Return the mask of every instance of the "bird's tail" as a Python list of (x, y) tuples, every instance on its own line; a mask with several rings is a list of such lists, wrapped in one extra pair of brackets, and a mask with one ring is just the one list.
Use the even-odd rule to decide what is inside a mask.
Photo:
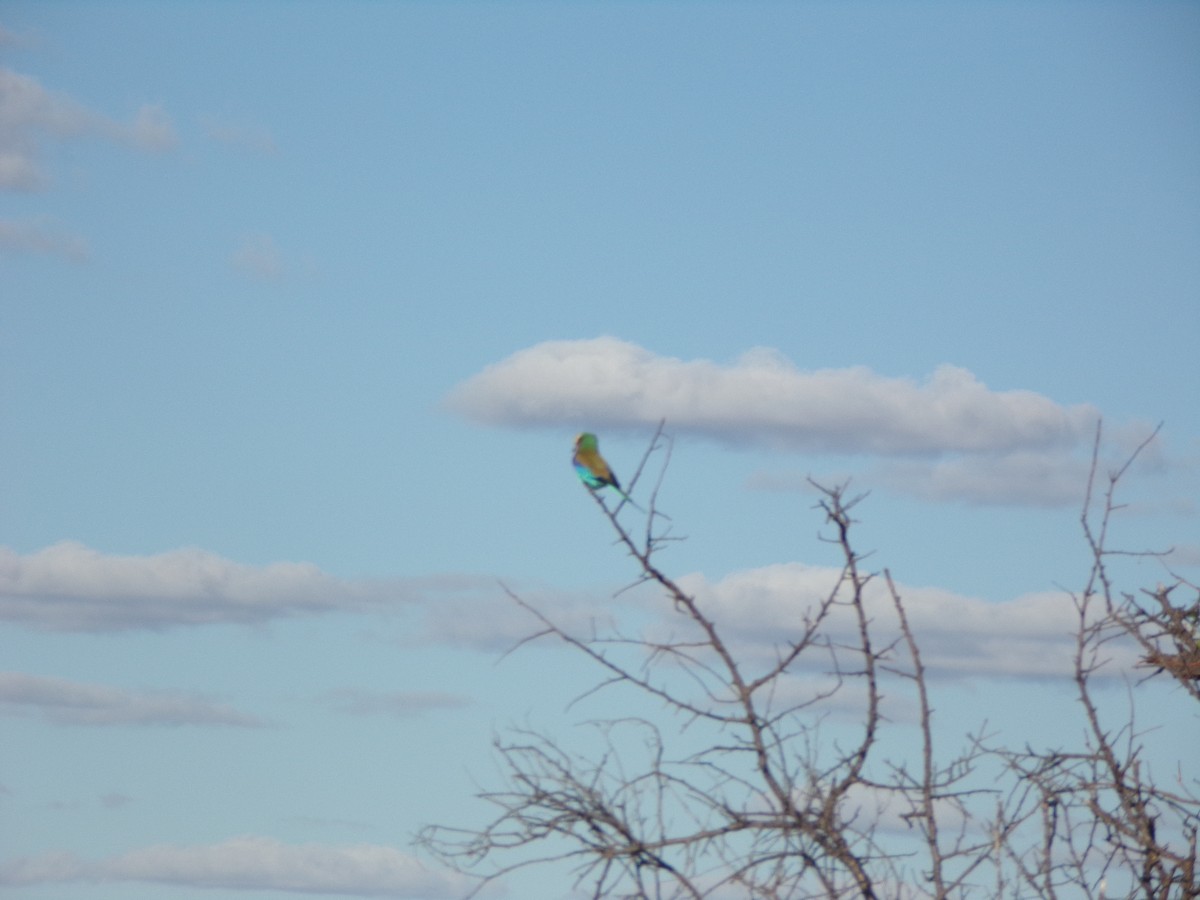
[(613, 487), (622, 498), (636, 509), (644, 513), (647, 511), (634, 501), (632, 499), (629, 495), (625, 493), (623, 489), (619, 488), (614, 485)]

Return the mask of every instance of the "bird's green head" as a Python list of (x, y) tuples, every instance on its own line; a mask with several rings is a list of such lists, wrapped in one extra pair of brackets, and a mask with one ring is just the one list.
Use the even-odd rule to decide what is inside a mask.
[(575, 440), (575, 446), (576, 450), (589, 451), (595, 451), (597, 448), (597, 438), (595, 434), (586, 432), (578, 435)]

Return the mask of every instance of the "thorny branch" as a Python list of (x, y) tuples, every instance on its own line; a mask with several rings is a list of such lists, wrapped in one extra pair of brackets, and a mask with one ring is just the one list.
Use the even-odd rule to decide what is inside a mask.
[[(1198, 601), (1185, 608), (1172, 605), (1171, 591), (1191, 586), (1182, 581), (1146, 592), (1157, 605), (1143, 609), (1132, 594), (1117, 592), (1107, 561), (1114, 556), (1162, 557), (1158, 552), (1117, 552), (1109, 549), (1109, 531), (1121, 506), (1115, 500), (1118, 483), (1158, 434), (1158, 428), (1116, 469), (1109, 473), (1103, 490), (1099, 487), (1101, 433), (1098, 425), (1081, 523), (1092, 561), (1083, 590), (1071, 596), (1078, 617), (1073, 676), (1078, 704), (1084, 718), (1084, 747), (1069, 750), (995, 749), (990, 752), (1005, 762), (1015, 782), (995, 819), (999, 852), (1014, 864), (1020, 879), (1038, 897), (1056, 897), (1067, 887), (1084, 897), (1104, 899), (1109, 881), (1128, 885), (1120, 895), (1155, 900), (1183, 900), (1200, 897), (1200, 873), (1197, 869), (1197, 834), (1200, 829), (1200, 807), (1195, 780), (1172, 789), (1154, 779), (1145, 758), (1144, 733), (1138, 730), (1133, 707), (1115, 727), (1102, 710), (1094, 686), (1118, 640), (1131, 638), (1144, 650), (1144, 661), (1170, 673), (1196, 699), (1200, 699), (1189, 667), (1196, 656), (1196, 634), (1191, 625)], [(1041, 836), (1037, 842), (1029, 841), (1029, 826)]]
[[(1012, 750), (980, 736), (947, 758), (939, 754), (929, 682), (917, 639), (890, 571), (883, 570), (884, 607), (870, 605), (874, 579), (854, 547), (852, 510), (863, 497), (847, 497), (846, 487), (812, 484), (842, 563), (840, 576), (824, 596), (798, 608), (790, 633), (782, 634), (775, 658), (759, 672), (736, 652), (720, 620), (661, 567), (657, 556), (675, 537), (657, 502), (673, 446), (661, 423), (627, 488), (632, 492), (656, 452), (662, 463), (647, 502), (644, 529), (638, 536), (621, 521), (628, 504), (593, 495), (638, 571), (636, 584), (657, 584), (678, 622), (681, 637), (574, 634), (514, 593), (508, 595), (540, 623), (534, 636), (558, 640), (599, 667), (605, 676), (579, 700), (605, 690), (630, 689), (666, 712), (591, 722), (590, 751), (572, 752), (551, 736), (518, 729), (494, 745), (507, 771), (505, 788), (479, 795), (498, 811), (489, 824), (474, 830), (430, 825), (417, 840), (445, 862), (480, 879), (480, 887), (526, 866), (566, 864), (576, 890), (593, 897), (688, 898), (739, 896), (777, 900), (807, 898), (1105, 897), (1107, 879), (1129, 881), (1129, 891), (1148, 900), (1181, 900), (1200, 896), (1195, 863), (1198, 808), (1192, 781), (1169, 792), (1150, 778), (1133, 718), (1116, 728), (1106, 725), (1090, 685), (1111, 642), (1128, 635), (1141, 645), (1146, 663), (1174, 676), (1195, 696), (1199, 602), (1177, 607), (1171, 594), (1196, 588), (1182, 581), (1143, 594), (1154, 602), (1144, 607), (1115, 591), (1105, 564), (1115, 488), (1134, 458), (1112, 474), (1098, 518), (1092, 519), (1092, 486), (1082, 523), (1093, 561), (1085, 589), (1074, 597), (1078, 618), (1074, 679), (1087, 730), (1083, 748)], [(920, 750), (916, 766), (879, 758), (886, 720), (881, 711), (884, 681), (915, 693)], [(853, 687), (862, 696), (859, 736), (846, 746), (822, 741), (817, 704)], [(827, 671), (833, 685), (801, 701), (785, 702), (800, 667)], [(910, 836), (888, 834), (880, 811), (890, 800), (899, 800)], [(853, 625), (850, 640), (833, 626), (848, 614)], [(1099, 432), (1091, 472), (1098, 473)], [(999, 764), (999, 779), (980, 774)]]

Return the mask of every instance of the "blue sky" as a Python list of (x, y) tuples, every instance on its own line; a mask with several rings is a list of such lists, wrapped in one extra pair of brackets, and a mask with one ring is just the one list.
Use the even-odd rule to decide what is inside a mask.
[[(583, 712), (565, 706), (594, 676), (581, 661), (547, 647), (500, 658), (533, 625), (504, 597), (501, 581), (565, 620), (661, 625), (671, 614), (648, 592), (612, 596), (635, 575), (568, 465), (573, 434), (594, 429), (617, 473), (630, 473), (662, 416), (675, 444), (660, 503), (683, 535), (663, 563), (762, 644), (780, 597), (807, 596), (834, 562), (804, 478), (852, 479), (864, 491), (859, 542), (906, 587), (942, 687), (947, 733), (961, 735), (985, 718), (1042, 737), (1060, 730), (1064, 594), (1087, 574), (1078, 516), (1096, 419), (1104, 419), (1104, 459), (1121, 459), (1161, 421), (1164, 430), (1130, 474), (1114, 540), (1127, 549), (1175, 549), (1169, 566), (1194, 582), (1200, 573), (1200, 376), (1200, 7), (1193, 3), (16, 3), (0, 12), (0, 786), (0, 898), (106, 898), (295, 895), (450, 897), (460, 886), (408, 845), (422, 823), (478, 821), (493, 731), (526, 720), (568, 736)], [(1120, 569), (1130, 590), (1168, 578), (1159, 562), (1136, 560)], [(1150, 686), (1147, 718), (1166, 717), (1178, 697)], [(1195, 719), (1173, 719), (1172, 741), (1200, 739)], [(544, 883), (514, 888), (516, 896), (565, 896)]]

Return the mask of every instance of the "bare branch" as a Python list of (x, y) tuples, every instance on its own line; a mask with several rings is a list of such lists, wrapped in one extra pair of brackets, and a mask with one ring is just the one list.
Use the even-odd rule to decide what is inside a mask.
[[(752, 670), (726, 638), (723, 621), (659, 565), (659, 553), (677, 539), (657, 502), (674, 446), (660, 423), (628, 486), (633, 490), (657, 454), (661, 464), (637, 532), (623, 524), (626, 502), (591, 494), (613, 527), (614, 541), (634, 561), (635, 585), (657, 584), (673, 636), (631, 636), (609, 626), (578, 634), (504, 586), (509, 598), (533, 617), (536, 629), (507, 653), (548, 637), (598, 668), (599, 677), (569, 705), (580, 710), (599, 692), (628, 692), (635, 701), (625, 716), (586, 722), (585, 751), (568, 750), (569, 740), (518, 728), (494, 742), (505, 786), (478, 795), (495, 813), (480, 829), (428, 826), (417, 842), (441, 860), (480, 879), (480, 887), (530, 865), (564, 869), (575, 890), (593, 897), (664, 898), (925, 898), (1109, 898), (1110, 880), (1121, 895), (1156, 900), (1200, 897), (1195, 860), (1200, 817), (1194, 772), (1177, 771), (1173, 785), (1156, 783), (1148, 769), (1131, 686), (1128, 712), (1114, 718), (1092, 687), (1121, 641), (1139, 646), (1148, 677), (1166, 674), (1200, 700), (1200, 590), (1182, 580), (1131, 594), (1117, 593), (1107, 561), (1122, 554), (1109, 546), (1117, 487), (1157, 429), (1100, 486), (1101, 431), (1097, 429), (1081, 526), (1092, 559), (1081, 591), (1069, 595), (1075, 609), (1074, 687), (1085, 730), (1080, 747), (1007, 747), (984, 727), (959, 752), (944, 755), (935, 744), (933, 699), (917, 635), (889, 569), (882, 570), (888, 604), (868, 605), (868, 588), (877, 579), (853, 544), (853, 509), (867, 496), (813, 482), (826, 531), (818, 537), (841, 551), (841, 577), (780, 635), (773, 660)], [(895, 730), (881, 712), (884, 684), (915, 698), (919, 752), (914, 759), (882, 757)], [(852, 688), (864, 698), (861, 716), (849, 739), (826, 740), (816, 705)], [(828, 672), (830, 683), (800, 700), (787, 690), (797, 669), (817, 665)], [(898, 802), (904, 835), (885, 822), (885, 809)], [(849, 637), (834, 630), (848, 615), (854, 626)], [(633, 714), (647, 700), (657, 714)]]

